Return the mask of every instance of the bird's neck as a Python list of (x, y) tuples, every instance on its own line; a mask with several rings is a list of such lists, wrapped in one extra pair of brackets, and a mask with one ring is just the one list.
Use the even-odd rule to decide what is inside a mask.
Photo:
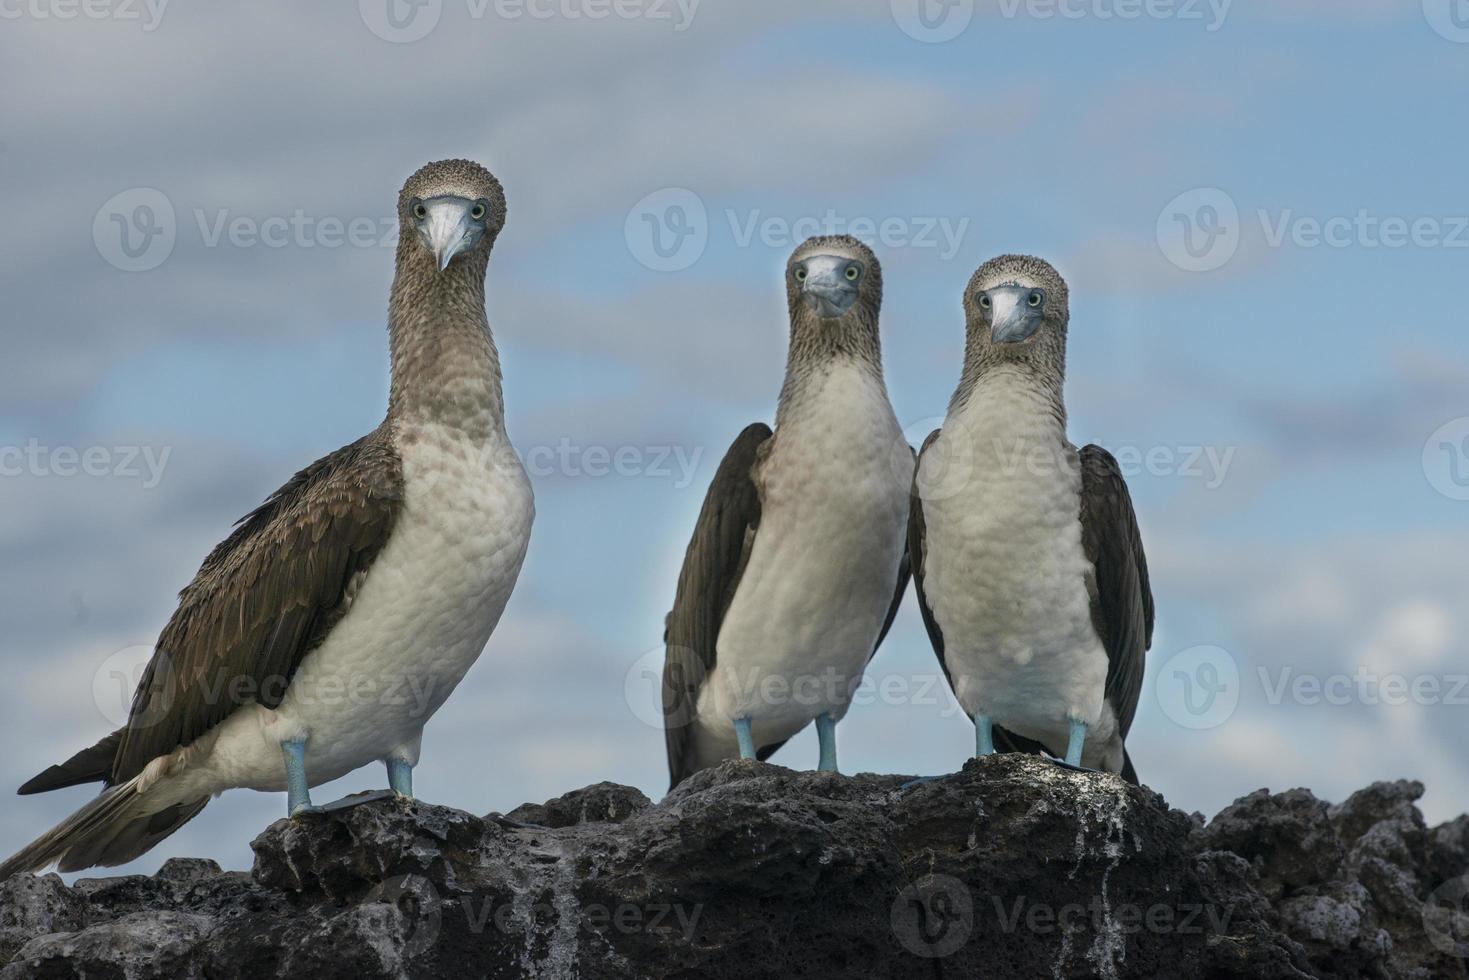
[(846, 365), (852, 366), (870, 375), (876, 385), (885, 391), (880, 345), (875, 318), (869, 319), (864, 310), (834, 323), (817, 318), (803, 309), (793, 315), (786, 369), (777, 410), (776, 426), (796, 415), (808, 406), (820, 389), (820, 382), (832, 371)]
[(1067, 423), (1067, 411), (1064, 398), (1065, 356), (1064, 339), (1050, 337), (1019, 353), (999, 348), (981, 338), (977, 331), (971, 330), (967, 343), (961, 380), (951, 400), (948, 413), (952, 417), (963, 412), (968, 405), (986, 391), (1005, 390), (1025, 395), (1038, 411), (1053, 419), (1063, 439)]
[(401, 259), (393, 285), (389, 319), (392, 378), (388, 418), (397, 422), (440, 425), (455, 428), (474, 442), (505, 438), (500, 359), (485, 316), (484, 267), (459, 261), (440, 274), (430, 265)]

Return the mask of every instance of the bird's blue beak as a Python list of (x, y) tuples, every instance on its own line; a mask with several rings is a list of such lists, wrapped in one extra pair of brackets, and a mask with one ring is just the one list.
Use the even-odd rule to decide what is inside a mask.
[(991, 337), (995, 344), (1011, 344), (1024, 342), (1034, 335), (1044, 321), (1044, 297), (1039, 305), (1032, 302), (1038, 291), (1030, 288), (1018, 286), (1003, 286), (987, 291), (990, 302)]
[[(805, 279), (799, 279), (802, 297), (808, 307), (824, 318), (838, 318), (850, 309), (858, 297), (861, 272), (859, 265), (852, 260), (839, 256), (817, 255), (802, 263)], [(858, 267), (857, 277), (852, 279), (850, 270), (854, 266)]]
[(470, 247), (474, 240), (475, 224), (469, 214), (474, 202), (455, 197), (443, 197), (424, 201), (427, 216), (419, 221), (420, 235), (435, 257), (438, 270), (442, 272), (453, 258)]

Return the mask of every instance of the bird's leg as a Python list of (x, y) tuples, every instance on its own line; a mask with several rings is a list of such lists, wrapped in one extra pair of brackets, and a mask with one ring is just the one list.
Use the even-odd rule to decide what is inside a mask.
[(736, 718), (734, 723), (740, 751), (741, 759), (753, 760), (757, 757), (753, 739), (750, 716), (740, 718)]
[(1076, 720), (1071, 720), (1070, 727), (1069, 743), (1065, 760), (1067, 764), (1077, 767), (1081, 767), (1083, 748), (1088, 729), (1087, 723)]
[(407, 762), (400, 759), (390, 758), (384, 761), (387, 769), (390, 789), (399, 796), (411, 799), (413, 798), (412, 780), (412, 766)]
[(835, 736), (835, 729), (836, 723), (829, 713), (825, 712), (815, 718), (820, 750), (818, 771), (829, 772), (838, 772), (837, 755)]
[(288, 816), (294, 817), (302, 813), (313, 811), (309, 791), (305, 762), (305, 754), (306, 744), (304, 740), (281, 742), (287, 778), (288, 796)]
[(994, 754), (995, 750), (993, 738), (993, 723), (991, 717), (985, 714), (975, 714), (974, 719), (974, 724), (976, 735), (976, 758)]
[[(993, 739), (993, 720), (988, 714), (976, 713), (974, 717), (974, 723), (976, 739), (975, 757), (978, 758), (994, 754), (995, 750)], [(940, 776), (916, 777), (898, 788), (901, 793), (917, 786), (936, 781), (945, 777)]]

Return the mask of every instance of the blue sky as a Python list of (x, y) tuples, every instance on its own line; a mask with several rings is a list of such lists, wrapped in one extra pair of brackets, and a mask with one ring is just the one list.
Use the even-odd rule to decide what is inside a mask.
[[(1164, 460), (1129, 476), (1153, 569), (1160, 623), (1130, 747), (1142, 778), (1182, 809), (1210, 812), (1254, 788), (1305, 785), (1334, 800), (1374, 778), (1423, 778), (1432, 820), (1469, 810), (1469, 773), (1454, 754), (1466, 734), (1466, 514), (1469, 357), (1463, 318), (1469, 199), (1463, 194), (1469, 43), (1444, 25), (1449, 0), (1234, 2), (1220, 24), (1177, 17), (1105, 18), (1127, 0), (1067, 3), (1078, 18), (1043, 17), (1045, 2), (952, 4), (973, 17), (953, 39), (930, 44), (900, 29), (906, 2), (699, 3), (682, 31), (659, 17), (571, 18), (588, 0), (559, 0), (545, 19), (444, 0), (421, 40), (385, 40), (376, 0), (304, 12), (285, 4), (164, 6), (159, 17), (56, 20), (44, 2), (5, 25), (0, 84), (15, 93), (0, 132), (5, 357), (0, 364), (0, 448), (36, 446), (44, 465), (0, 475), (0, 658), (12, 681), (0, 693), (8, 750), (0, 756), (0, 786), (13, 786), (110, 729), (109, 672), (147, 650), (203, 556), (237, 519), (302, 465), (374, 427), (386, 402), (385, 311), (392, 243), (328, 246), (328, 223), (386, 219), (403, 178), (430, 158), (470, 155), (502, 177), (510, 212), (488, 275), (490, 319), (504, 357), (510, 433), (526, 455), (571, 447), (573, 464), (535, 473), (539, 517), (521, 584), (481, 663), (428, 729), (417, 785), (424, 798), (485, 813), (609, 778), (660, 796), (666, 781), (661, 732), (649, 723), (639, 671), (654, 664), (683, 548), (714, 466), (743, 424), (772, 416), (784, 358), (783, 226), (830, 213), (898, 230), (876, 249), (885, 267), (884, 356), (894, 409), (917, 442), (941, 416), (959, 373), (962, 287), (977, 264), (1005, 250), (1046, 256), (1069, 278), (1073, 299), (1068, 391), (1072, 436)], [(838, 732), (846, 769), (929, 773), (956, 769), (973, 739), (933, 681), (936, 666), (911, 598), (872, 670), (913, 695), (855, 707)], [(136, 865), (147, 871), (175, 853), (249, 866), (248, 840), (283, 811), (283, 799), (236, 791)], [(639, 205), (651, 197), (700, 207), (699, 243), (672, 272), (648, 268)], [(173, 247), (146, 271), (126, 271), (109, 215), (130, 220), (155, 191), (171, 208)], [(15, 802), (0, 813), (0, 850), (12, 851), (88, 798), (81, 789)], [(1201, 204), (1225, 206), (1226, 236), (1200, 272), (1180, 268), (1179, 214), (1203, 234)], [(252, 230), (298, 215), (310, 230), (277, 246), (210, 235), (222, 218)], [(1420, 685), (1402, 705), (1357, 686), (1331, 704), (1311, 693), (1359, 675)], [(1238, 678), (1206, 712), (1190, 712), (1179, 675), (1203, 683), (1202, 663)], [(623, 449), (644, 462), (637, 475), (588, 475), (598, 451)], [(1385, 248), (1358, 217), (1420, 226), (1419, 241)], [(64, 448), (105, 450), (99, 473), (68, 475)], [(787, 766), (815, 765), (815, 736), (807, 733), (776, 757)], [(383, 783), (375, 767), (318, 792), (321, 798)], [(1311, 223), (1347, 219), (1336, 245), (1312, 244)], [(130, 447), (165, 461), (156, 481), (123, 459)], [(1229, 465), (1198, 475), (1182, 464), (1204, 449)]]

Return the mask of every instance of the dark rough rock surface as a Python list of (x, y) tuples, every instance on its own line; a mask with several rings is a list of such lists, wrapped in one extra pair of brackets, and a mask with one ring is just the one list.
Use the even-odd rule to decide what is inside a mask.
[(1424, 788), (1409, 782), (1374, 784), (1334, 807), (1301, 790), (1245, 796), (1208, 823), (1167, 807), (1160, 796), (1104, 775), (1071, 772), (1032, 757), (1000, 756), (969, 763), (959, 774), (901, 792), (902, 776), (842, 777), (737, 761), (697, 775), (655, 807), (637, 790), (605, 783), (497, 818), (391, 799), (272, 825), (256, 840), (253, 873), (227, 873), (208, 861), (170, 861), (156, 876), (82, 880), (69, 889), (55, 876), (19, 876), (0, 889), (0, 980), (28, 977), (373, 978), (920, 978), (1469, 978), (1469, 818), (1429, 830), (1414, 804)]

